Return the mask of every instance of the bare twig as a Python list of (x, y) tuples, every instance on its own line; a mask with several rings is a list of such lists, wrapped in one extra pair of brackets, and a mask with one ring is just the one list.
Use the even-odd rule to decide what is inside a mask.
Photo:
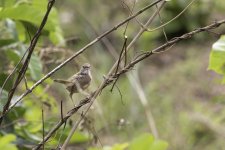
[[(166, 34), (164, 26), (162, 30), (166, 41), (168, 41), (167, 35)], [(161, 24), (163, 24), (163, 23), (159, 10), (158, 13), (159, 19)], [(157, 10), (158, 10), (158, 6), (156, 5)]]
[(24, 77), (24, 81), (26, 89), (26, 90), (30, 90), (29, 89), (27, 82), (28, 83), (25, 75)]
[[(134, 3), (131, 10), (130, 10), (129, 6), (125, 3), (126, 2), (122, 0), (122, 2), (125, 6), (125, 8), (126, 6), (129, 12), (129, 16), (130, 16), (134, 13), (133, 12), (135, 6), (136, 2), (135, 0)], [(129, 20), (126, 24), (126, 25), (123, 35), (125, 36), (129, 22)], [(136, 21), (136, 18), (135, 19)]]
[[(127, 36), (125, 36), (124, 39), (124, 43), (121, 51), (119, 56), (117, 66), (114, 74), (117, 74), (121, 61), (122, 58), (121, 58), (124, 51), (126, 51), (127, 43), (126, 45), (127, 41)], [(115, 81), (111, 89), (111, 93), (112, 92), (115, 85), (118, 79), (116, 80)], [(125, 56), (125, 61), (126, 59), (126, 55)], [(126, 52), (124, 53), (126, 54)]]

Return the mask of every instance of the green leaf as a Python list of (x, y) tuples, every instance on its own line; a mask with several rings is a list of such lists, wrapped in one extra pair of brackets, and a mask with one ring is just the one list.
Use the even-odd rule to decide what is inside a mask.
[(0, 39), (0, 47), (6, 46), (16, 42), (14, 39)]
[(112, 148), (111, 150), (125, 150), (128, 146), (130, 144), (126, 143), (122, 143), (124, 144), (115, 144)]
[(153, 136), (150, 134), (142, 134), (142, 135), (136, 138), (131, 142), (129, 148), (127, 149), (132, 150), (140, 150), (138, 149), (145, 150), (166, 150), (166, 149), (168, 145), (166, 142), (159, 140), (155, 140)]
[(11, 143), (15, 141), (16, 141), (16, 136), (12, 134), (8, 134), (6, 135), (2, 136), (4, 137), (0, 137), (0, 149), (3, 150), (17, 150), (17, 147), (13, 144)]
[[(7, 91), (9, 91), (11, 88), (13, 84), (13, 78), (12, 80), (13, 77), (10, 78), (12, 79), (9, 79), (7, 83), (5, 85), (3, 89)], [(2, 73), (0, 75), (0, 87), (4, 86), (3, 85), (3, 84), (8, 76), (8, 74)]]
[(24, 139), (28, 139), (34, 141), (40, 141), (43, 139), (38, 136), (29, 132), (26, 128), (22, 128), (24, 129), (21, 129), (22, 135), (26, 138)]
[(40, 58), (34, 53), (31, 58), (29, 66), (30, 73), (33, 80), (37, 80), (41, 78), (42, 74), (42, 64)]
[(152, 135), (148, 134), (143, 134), (137, 138), (134, 139), (131, 143), (129, 147), (129, 150), (139, 150), (137, 149), (146, 150), (150, 150), (150, 148), (154, 141), (154, 137)]
[(15, 4), (15, 0), (3, 0), (2, 3), (4, 4), (1, 4), (5, 7), (13, 6)]
[[(0, 98), (0, 112), (2, 112), (5, 104), (6, 104), (8, 97), (8, 91), (7, 93), (4, 89), (2, 92), (2, 94)], [(0, 89), (1, 91), (1, 87)]]
[(212, 49), (210, 55), (210, 57), (208, 69), (211, 70), (212, 70), (219, 74), (225, 75), (225, 36), (222, 36), (218, 41), (213, 44)]
[(25, 29), (23, 24), (21, 24), (23, 23), (19, 21), (15, 21), (16, 23), (16, 29), (18, 34), (16, 35), (18, 35), (18, 39), (23, 42), (26, 40), (26, 31), (27, 33), (26, 29)]
[(7, 49), (5, 52), (8, 59), (14, 63), (15, 64), (17, 64), (19, 62), (20, 58), (20, 53), (18, 51), (10, 49)]
[(71, 139), (71, 143), (75, 142), (78, 143), (86, 142), (90, 140), (90, 136), (89, 135), (82, 132), (76, 131), (73, 135)]
[(126, 143), (121, 143), (123, 144), (116, 144), (111, 147), (109, 146), (105, 146), (102, 148), (91, 147), (87, 150), (125, 150), (128, 146), (130, 144)]
[[(8, 18), (16, 20), (20, 20), (30, 22), (36, 25), (39, 25), (44, 15), (45, 11), (43, 11), (39, 9), (32, 7), (32, 5), (25, 4), (14, 7), (9, 7), (5, 8), (1, 11), (0, 12), (0, 19), (4, 19)], [(49, 20), (45, 27), (46, 28), (50, 30), (52, 30), (53, 24), (54, 24), (53, 21)], [(28, 12), (30, 13), (27, 13)]]
[[(35, 26), (39, 26), (45, 14), (46, 10), (47, 4), (43, 6), (44, 5), (37, 1), (35, 1), (31, 4), (33, 5), (27, 4), (22, 4), (11, 7), (7, 7), (3, 9), (0, 10), (0, 19), (4, 19), (8, 18), (12, 19), (16, 21), (22, 21), (31, 23), (35, 25)], [(61, 43), (63, 38), (62, 33), (62, 31), (59, 24), (58, 18), (58, 14), (56, 9), (54, 8), (53, 7), (50, 13), (46, 24), (44, 28), (44, 30), (46, 30), (49, 32), (50, 38), (54, 44), (56, 44)], [(48, 1), (41, 1), (45, 2), (44, 4)], [(23, 30), (21, 27), (17, 27), (19, 28)]]
[(41, 120), (42, 115), (41, 112), (40, 108), (31, 101), (24, 101), (24, 104), (27, 109), (26, 110), (25, 115), (25, 119), (28, 121)]
[(18, 104), (18, 106), (17, 104), (15, 108), (14, 106), (14, 111), (10, 111), (8, 115), (8, 118), (11, 122), (15, 120), (21, 119), (24, 115), (26, 111), (26, 108), (23, 106)]

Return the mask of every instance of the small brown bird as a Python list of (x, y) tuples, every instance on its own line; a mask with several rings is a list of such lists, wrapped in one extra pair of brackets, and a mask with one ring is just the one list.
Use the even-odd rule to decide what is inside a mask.
[(54, 79), (54, 81), (65, 85), (67, 90), (68, 90), (70, 94), (70, 98), (72, 99), (73, 94), (76, 93), (84, 93), (83, 90), (87, 89), (91, 82), (92, 77), (91, 74), (91, 68), (90, 64), (86, 63), (84, 64), (83, 64), (79, 72), (72, 76), (67, 80), (59, 79)]

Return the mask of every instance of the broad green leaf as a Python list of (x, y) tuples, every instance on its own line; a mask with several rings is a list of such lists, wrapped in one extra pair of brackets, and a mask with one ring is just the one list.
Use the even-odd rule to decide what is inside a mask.
[(160, 140), (154, 139), (154, 137), (150, 134), (142, 134), (142, 135), (133, 140), (130, 144), (130, 145), (128, 149), (131, 150), (140, 150), (138, 149), (145, 150), (166, 150), (166, 149), (168, 145), (166, 142)]
[[(0, 98), (0, 112), (4, 111), (3, 110), (3, 108), (7, 101), (8, 97), (8, 91), (7, 93), (4, 89), (2, 92), (2, 94)], [(1, 87), (0, 89), (1, 91)]]
[(55, 44), (59, 44), (63, 45), (65, 41), (64, 40), (63, 35), (62, 37), (62, 32), (60, 28), (59, 28), (55, 31), (50, 33), (49, 37), (51, 41)]
[(42, 64), (40, 59), (37, 55), (36, 56), (34, 52), (33, 54), (30, 61), (29, 68), (31, 76), (33, 80), (37, 80), (41, 78), (42, 74)]
[(122, 144), (116, 144), (111, 147), (109, 146), (105, 146), (102, 148), (100, 148), (92, 147), (87, 150), (126, 150), (126, 148), (127, 148), (129, 144), (128, 143), (124, 143)]
[(16, 136), (12, 134), (8, 134), (6, 135), (2, 136), (4, 137), (0, 137), (0, 149), (3, 150), (17, 150), (17, 147), (13, 144), (11, 143), (15, 141), (16, 141)]
[(219, 74), (225, 75), (225, 36), (222, 36), (218, 41), (213, 44), (212, 49), (210, 55), (210, 57), (208, 69), (212, 70)]
[(44, 9), (47, 5), (48, 1), (46, 0), (33, 0), (32, 3), (33, 5), (37, 7), (42, 8), (44, 7)]
[[(12, 79), (9, 79), (5, 85), (3, 89), (7, 91), (8, 91), (12, 88), (13, 82), (13, 78), (12, 80), (13, 77), (10, 78)], [(0, 87), (4, 86), (3, 85), (3, 84), (8, 76), (8, 74), (2, 73), (0, 75)]]
[(111, 150), (125, 150), (128, 146), (130, 144), (126, 143), (122, 143), (124, 144), (115, 144), (112, 148)]
[(28, 139), (34, 141), (40, 141), (43, 139), (38, 136), (34, 134), (31, 134), (26, 128), (22, 128), (21, 130), (23, 135), (25, 138), (26, 139)]
[(5, 52), (6, 55), (8, 59), (14, 63), (15, 64), (17, 64), (19, 62), (20, 58), (20, 53), (18, 51), (10, 49), (7, 49)]
[(14, 39), (0, 39), (0, 47), (6, 46), (12, 44), (16, 42)]
[[(39, 9), (32, 7), (32, 5), (23, 4), (16, 7), (11, 7), (5, 8), (1, 11), (0, 12), (0, 19), (4, 19), (8, 18), (16, 20), (20, 20), (30, 22), (36, 25), (40, 25), (41, 20), (42, 20), (45, 13), (46, 12)], [(49, 30), (53, 30), (54, 28), (54, 20), (49, 19), (45, 27), (45, 28)], [(28, 12), (30, 13), (27, 13)]]
[[(24, 3), (26, 4), (17, 5), (12, 7), (7, 7), (1, 10), (0, 11), (0, 19), (4, 19), (8, 18), (12, 19), (16, 21), (23, 21), (31, 23), (37, 26), (40, 26), (40, 24), (45, 14), (47, 6), (47, 3), (44, 7), (40, 2), (34, 0), (33, 5), (28, 4)], [(62, 43), (63, 40), (62, 31), (59, 25), (57, 10), (54, 8), (52, 8), (46, 24), (44, 28), (44, 30), (46, 30), (49, 32), (50, 38), (54, 44)]]
[(140, 150), (138, 149), (145, 150), (150, 150), (150, 148), (154, 141), (154, 137), (152, 135), (148, 134), (142, 134), (142, 135), (136, 138), (130, 143), (129, 150)]
[(82, 132), (76, 131), (73, 135), (71, 139), (71, 143), (76, 142), (74, 143), (79, 143), (86, 142), (90, 140), (90, 136), (89, 135)]
[(15, 4), (16, 0), (3, 0), (2, 2), (4, 7), (14, 6), (13, 5)]
[(22, 105), (16, 105), (18, 106), (14, 107), (14, 111), (10, 111), (8, 115), (8, 117), (11, 122), (15, 120), (21, 119), (24, 115), (26, 111), (26, 108)]
[(18, 34), (16, 35), (18, 35), (18, 39), (23, 42), (26, 40), (26, 31), (27, 33), (26, 29), (25, 29), (23, 24), (21, 24), (23, 23), (19, 21), (15, 21), (16, 23), (16, 29)]
[(28, 101), (29, 100), (25, 101), (24, 102), (25, 107), (27, 107), (25, 114), (25, 119), (28, 121), (34, 121), (41, 120), (42, 116), (40, 108), (36, 105), (33, 104), (35, 103), (30, 100)]
[(160, 140), (155, 140), (151, 146), (151, 148), (149, 149), (154, 150), (166, 150), (168, 146), (168, 143), (164, 141)]

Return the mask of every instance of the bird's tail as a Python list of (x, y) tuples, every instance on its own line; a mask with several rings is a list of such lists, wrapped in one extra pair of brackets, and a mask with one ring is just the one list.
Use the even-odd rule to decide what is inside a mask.
[(69, 81), (60, 79), (55, 79), (52, 81), (57, 82), (62, 84), (66, 84), (70, 82)]

